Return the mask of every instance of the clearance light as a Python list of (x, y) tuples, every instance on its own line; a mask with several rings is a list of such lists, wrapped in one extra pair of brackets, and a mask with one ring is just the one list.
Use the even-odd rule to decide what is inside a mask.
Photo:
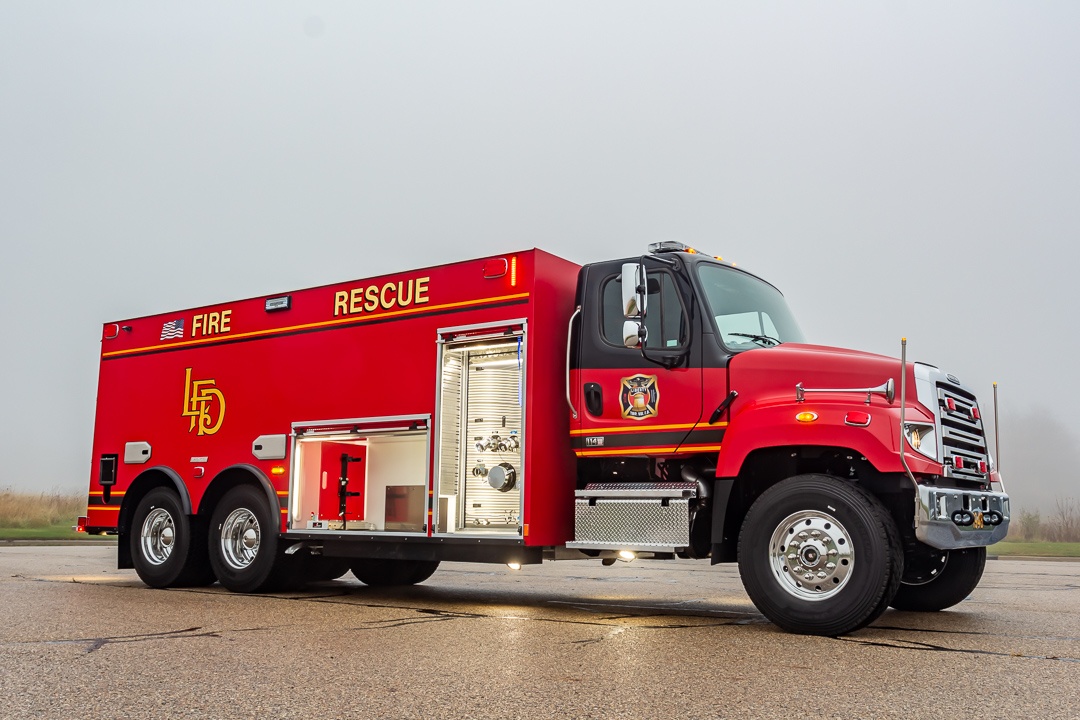
[(960, 456), (955, 456), (951, 459), (953, 459), (953, 464), (956, 469), (964, 469), (964, 459)]
[(980, 474), (987, 474), (987, 465), (986, 461), (979, 461), (978, 467)]
[(521, 569), (521, 564), (517, 562), (508, 562), (507, 567), (511, 570), (517, 571)]
[(284, 466), (275, 466), (271, 468), (271, 475), (284, 475), (286, 470)]
[(971, 416), (973, 420), (979, 420), (981, 416), (979, 410), (977, 406), (973, 406), (971, 409)]
[(516, 256), (512, 256), (510, 263), (510, 275), (511, 279), (510, 281), (511, 287), (516, 287), (517, 281), (517, 260)]
[(956, 409), (956, 404), (954, 398), (946, 398), (946, 407), (950, 412), (954, 412)]
[(506, 258), (497, 258), (485, 262), (483, 270), (483, 277), (486, 279), (493, 279), (502, 277), (507, 273), (508, 265)]
[(816, 421), (818, 418), (818, 414), (813, 412), (805, 411), (797, 414), (796, 416), (796, 420), (801, 423), (810, 423)]
[(844, 421), (847, 425), (862, 427), (866, 427), (870, 424), (871, 420), (870, 414), (865, 412), (853, 411), (846, 413)]

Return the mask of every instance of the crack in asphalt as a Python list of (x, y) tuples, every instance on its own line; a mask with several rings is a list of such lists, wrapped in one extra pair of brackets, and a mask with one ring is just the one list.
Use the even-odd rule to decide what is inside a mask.
[(897, 626), (873, 625), (872, 629), (917, 633), (929, 633), (949, 635), (964, 635), (990, 637), (1008, 637), (1012, 639), (1019, 639), (1051, 641), (1080, 642), (1080, 637), (1067, 636), (1025, 635), (1013, 635), (1005, 636), (995, 633), (983, 631), (939, 629), (926, 629)]
[(835, 640), (860, 645), (905, 650), (911, 650), (927, 652), (939, 652), (976, 655), (984, 655), (1024, 659), (1060, 661), (1065, 662), (1080, 663), (1080, 658), (1076, 658), (1067, 656), (1029, 655), (1021, 653), (965, 648), (954, 648), (923, 642), (911, 640), (881, 641), (866, 640), (849, 637), (839, 637)]
[[(77, 638), (7, 642), (2, 644), (11, 646), (24, 645), (86, 645), (86, 654), (94, 652), (109, 644), (125, 644), (141, 642), (184, 639), (208, 637), (213, 638), (221, 638), (221, 631), (206, 630), (201, 633), (202, 627), (185, 628), (187, 629), (164, 631), (160, 632), (90, 638)], [(233, 632), (240, 632), (244, 630), (234, 630)], [(253, 630), (261, 628), (252, 628), (247, 630)]]

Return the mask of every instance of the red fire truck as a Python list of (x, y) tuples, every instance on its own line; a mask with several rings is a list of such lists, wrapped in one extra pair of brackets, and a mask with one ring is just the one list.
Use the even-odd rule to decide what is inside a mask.
[(976, 586), (983, 572), (986, 546), (1006, 536), (1010, 504), (991, 461), (976, 396), (955, 377), (929, 365), (806, 343), (780, 291), (744, 269), (676, 243), (658, 243), (641, 257), (579, 266), (538, 249), (106, 324), (103, 330), (92, 466), (85, 531), (119, 534), (119, 563), (154, 588), (213, 583), (241, 593), (294, 587), (351, 573), (370, 586), (422, 583), (443, 560), (521, 565), (555, 559), (696, 558), (738, 563), (747, 593), (765, 616), (790, 632), (835, 635), (859, 629), (892, 607), (931, 611), (957, 604)]

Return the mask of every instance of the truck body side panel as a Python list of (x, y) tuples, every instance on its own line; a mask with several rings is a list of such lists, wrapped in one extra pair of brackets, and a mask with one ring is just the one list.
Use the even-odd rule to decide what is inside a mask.
[[(253, 441), (263, 435), (289, 435), (295, 422), (406, 415), (435, 417), (439, 328), (523, 319), (537, 336), (527, 359), (527, 410), (526, 477), (535, 476), (537, 486), (527, 485), (525, 519), (535, 543), (569, 536), (573, 473), (568, 458), (564, 407), (559, 398), (565, 357), (565, 325), (570, 313), (577, 266), (540, 251), (516, 253), (107, 324), (103, 336), (87, 527), (100, 530), (115, 529), (121, 503), (133, 480), (150, 467), (169, 468), (182, 478), (196, 511), (209, 484), (225, 469), (242, 463), (257, 468), (271, 481), (281, 501), (282, 530), (285, 526), (291, 457), (261, 460), (253, 455)], [(118, 453), (116, 485), (107, 490), (99, 484), (99, 456)], [(143, 463), (124, 462), (127, 443), (146, 443), (150, 451)], [(288, 297), (289, 309), (268, 311), (267, 299)], [(433, 431), (430, 453), (434, 457), (438, 433)]]

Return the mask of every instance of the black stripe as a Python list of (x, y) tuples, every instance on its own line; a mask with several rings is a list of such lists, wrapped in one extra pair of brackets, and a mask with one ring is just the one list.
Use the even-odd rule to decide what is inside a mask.
[[(686, 437), (687, 430), (671, 432), (625, 432), (606, 435), (601, 432), (588, 436), (576, 436), (572, 438), (572, 447), (576, 449), (597, 450), (608, 448), (633, 447), (640, 446), (676, 446)], [(589, 437), (603, 437), (603, 445), (587, 445), (585, 439)]]
[[(685, 444), (719, 444), (724, 436), (725, 430), (721, 428), (708, 428), (700, 430), (694, 430), (687, 435), (687, 431), (651, 432), (646, 431), (605, 434), (600, 431), (588, 436), (573, 436), (572, 441), (572, 448), (584, 450), (597, 450), (608, 448), (647, 446), (675, 446)], [(603, 437), (603, 445), (586, 445), (586, 437)]]
[(361, 324), (366, 326), (432, 316), (447, 315), (475, 310), (505, 307), (528, 303), (528, 297), (523, 299), (487, 304), (477, 304), (466, 307), (436, 310), (402, 317), (377, 319), (367, 319), (359, 318), (355, 321), (328, 326), (275, 333), (269, 333), (252, 337), (234, 338), (225, 338), (211, 342), (201, 343), (197, 345), (169, 346), (102, 358), (102, 362), (182, 350), (191, 350), (229, 344), (266, 340), (304, 334), (352, 328)]
[(725, 434), (725, 428), (707, 428), (703, 429), (694, 429), (683, 442), (686, 444), (715, 444), (721, 442)]

